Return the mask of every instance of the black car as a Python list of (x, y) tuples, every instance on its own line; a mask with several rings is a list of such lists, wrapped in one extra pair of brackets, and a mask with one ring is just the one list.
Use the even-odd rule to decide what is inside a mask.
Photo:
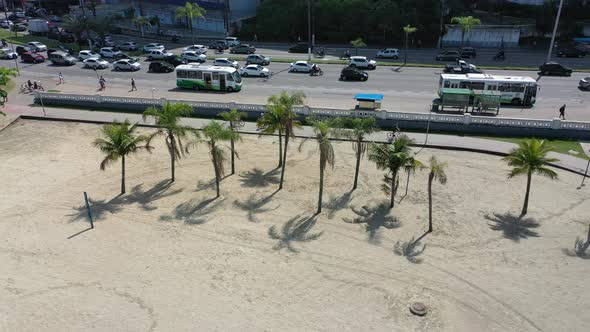
[[(290, 52), (288, 53), (307, 53), (308, 51), (309, 44), (307, 43), (298, 43), (298, 44), (291, 46), (288, 51)], [(313, 50), (313, 47), (312, 48)]]
[(47, 51), (46, 50), (48, 56), (55, 52), (60, 51), (59, 49), (53, 48), (48, 48)]
[(251, 45), (245, 44), (240, 44), (230, 49), (230, 53), (241, 54), (251, 54), (255, 53), (256, 49), (256, 48)]
[(476, 52), (475, 48), (471, 47), (463, 47), (459, 52), (461, 57), (464, 58), (475, 58), (476, 56)]
[(346, 67), (342, 69), (340, 76), (340, 80), (347, 80), (366, 81), (369, 77), (368, 73), (352, 67)]
[(228, 49), (229, 47), (228, 43), (224, 40), (215, 40), (217, 41), (213, 41), (210, 45), (209, 43), (209, 48), (212, 49), (217, 49), (220, 47), (222, 47), (224, 49)]
[(174, 66), (175, 67), (182, 64), (187, 64), (188, 62), (188, 61), (176, 55), (172, 56), (174, 57), (169, 57), (163, 60), (163, 61), (168, 63)]
[(148, 69), (149, 72), (160, 73), (169, 73), (174, 71), (175, 67), (171, 64), (167, 62), (151, 62)]
[(581, 58), (585, 56), (586, 54), (587, 53), (582, 50), (577, 48), (565, 48), (567, 49), (562, 49), (558, 50), (557, 55), (559, 57), (572, 57)]
[(540, 74), (545, 75), (571, 76), (572, 72), (572, 69), (568, 67), (562, 65), (556, 62), (547, 62), (545, 63), (539, 67), (540, 73)]
[(435, 58), (437, 61), (456, 61), (456, 60), (460, 59), (461, 55), (456, 51), (445, 51), (443, 52), (438, 54)]
[(19, 56), (26, 52), (33, 52), (33, 51), (30, 47), (26, 46), (17, 46), (15, 49), (15, 51)]

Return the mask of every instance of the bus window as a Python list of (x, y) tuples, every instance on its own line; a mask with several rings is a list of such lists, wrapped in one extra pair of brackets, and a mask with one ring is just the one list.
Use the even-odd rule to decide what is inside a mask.
[(445, 82), (444, 80), (444, 88), (449, 88), (450, 86), (450, 81), (446, 80)]
[(178, 70), (177, 73), (177, 77), (180, 78), (186, 78), (187, 76), (187, 71), (182, 70)]
[(510, 90), (510, 84), (508, 83), (500, 83), (498, 87), (498, 91), (503, 92), (509, 92)]
[(472, 82), (465, 81), (461, 81), (459, 85), (459, 88), (470, 89), (471, 83)]
[(511, 92), (524, 92), (524, 86), (522, 84), (518, 84), (518, 83), (516, 84), (511, 84)]
[(196, 77), (196, 72), (194, 71), (188, 71), (188, 78), (193, 79), (197, 78)]
[(213, 74), (213, 80), (217, 81), (218, 79), (219, 81), (219, 73), (215, 72)]
[(203, 78), (203, 73), (201, 71), (197, 71), (196, 74), (196, 78), (200, 80), (204, 79)]
[[(226, 81), (231, 82), (233, 82), (233, 78), (231, 74), (228, 73), (226, 76)], [(225, 75), (224, 73), (223, 75)]]
[(483, 82), (471, 82), (471, 89), (476, 90), (484, 90), (485, 86), (485, 83)]

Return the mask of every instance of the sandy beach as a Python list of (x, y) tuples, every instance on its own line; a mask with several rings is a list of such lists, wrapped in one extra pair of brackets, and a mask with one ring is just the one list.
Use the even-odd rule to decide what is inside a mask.
[[(336, 168), (327, 171), (323, 213), (314, 217), (317, 201), (319, 162), (315, 142), (309, 141), (298, 151), (299, 139), (290, 146), (284, 190), (278, 192), (278, 140), (271, 137), (244, 136), (238, 147), (237, 173), (222, 180), (221, 198), (215, 199), (214, 174), (206, 146), (200, 146), (180, 161), (175, 183), (170, 184), (169, 157), (162, 138), (154, 140), (154, 153), (138, 153), (127, 159), (127, 194), (119, 196), (120, 163), (100, 172), (101, 154), (91, 143), (99, 134), (99, 125), (22, 120), (0, 131), (0, 232), (3, 236), (0, 246), (0, 331), (449, 331), (590, 331), (590, 289), (587, 284), (590, 261), (566, 255), (563, 250), (572, 248), (575, 238), (584, 236), (590, 222), (590, 186), (577, 190), (581, 177), (558, 169), (559, 181), (534, 176), (527, 222), (531, 225), (515, 235), (510, 226), (522, 207), (526, 178), (506, 179), (509, 168), (499, 157), (472, 153), (422, 149), (417, 157), (425, 163), (433, 153), (447, 164), (448, 184), (434, 184), (434, 231), (421, 241), (427, 246), (418, 265), (393, 252), (394, 243), (421, 236), (428, 227), (427, 172), (421, 171), (413, 177), (406, 197), (404, 173), (395, 208), (391, 211), (381, 206), (388, 198), (381, 190), (382, 172), (363, 159), (358, 190), (351, 192), (355, 158), (349, 142), (334, 142)], [(425, 317), (412, 316), (407, 307), (416, 300), (427, 304), (429, 311)], [(83, 199), (84, 190), (89, 193), (96, 227), (90, 231)], [(268, 235), (271, 228), (277, 232), (278, 238)]]

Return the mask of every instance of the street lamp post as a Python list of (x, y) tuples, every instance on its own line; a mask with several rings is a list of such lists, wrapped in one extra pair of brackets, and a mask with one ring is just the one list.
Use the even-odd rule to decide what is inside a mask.
[(311, 49), (312, 45), (311, 28), (311, 0), (308, 0), (308, 61), (311, 61)]
[(563, 4), (563, 0), (560, 0), (559, 6), (554, 26), (551, 40), (549, 48), (547, 55), (546, 62), (550, 61), (554, 45), (555, 39), (556, 34), (560, 17), (561, 12)]

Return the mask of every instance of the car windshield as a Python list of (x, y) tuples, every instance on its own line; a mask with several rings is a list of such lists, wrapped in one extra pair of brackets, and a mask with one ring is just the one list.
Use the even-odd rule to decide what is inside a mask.
[(237, 83), (241, 83), (242, 81), (241, 77), (238, 72), (239, 71), (234, 71), (232, 74), (232, 76), (235, 82)]

